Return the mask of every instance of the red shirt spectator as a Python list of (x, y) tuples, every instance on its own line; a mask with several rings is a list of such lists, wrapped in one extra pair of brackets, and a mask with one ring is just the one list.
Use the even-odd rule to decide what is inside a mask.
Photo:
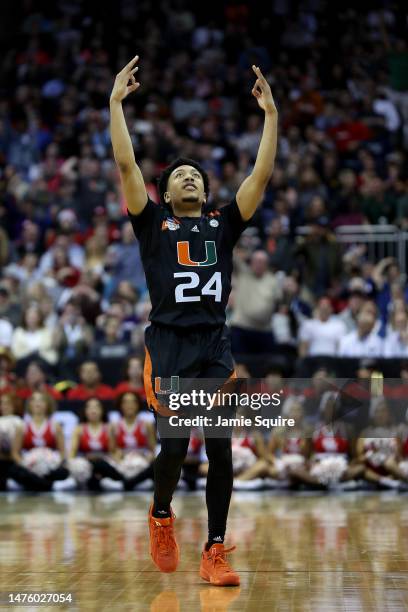
[(101, 400), (111, 400), (115, 398), (115, 392), (112, 387), (105, 385), (100, 382), (101, 376), (100, 370), (95, 362), (91, 361), (87, 361), (81, 365), (79, 374), (80, 376), (80, 384), (69, 391), (67, 397), (70, 400), (86, 400), (92, 397), (96, 397)]
[(15, 367), (15, 362), (13, 357), (9, 349), (5, 347), (0, 347), (0, 395), (8, 393), (13, 392), (15, 388), (15, 375), (10, 371)]
[(62, 399), (62, 394), (46, 382), (46, 374), (40, 362), (36, 361), (32, 361), (28, 366), (25, 375), (23, 386), (16, 390), (17, 395), (24, 400), (29, 399), (36, 390), (49, 395), (54, 399), (58, 400)]
[(63, 397), (59, 391), (52, 387), (46, 384), (34, 389), (29, 387), (24, 387), (16, 391), (17, 396), (24, 400), (29, 399), (35, 391), (40, 391), (49, 395), (56, 400), (61, 400)]
[(144, 386), (134, 386), (131, 382), (127, 381), (123, 381), (116, 386), (114, 391), (116, 398), (123, 394), (129, 392), (137, 394), (144, 402), (146, 400), (146, 396)]
[(133, 356), (128, 359), (126, 367), (126, 380), (120, 382), (115, 389), (115, 394), (117, 398), (122, 394), (128, 392), (136, 393), (144, 402), (146, 398), (143, 379), (143, 367), (141, 357)]
[(334, 140), (337, 150), (341, 153), (346, 153), (355, 148), (362, 142), (373, 139), (373, 134), (370, 128), (360, 121), (349, 121), (345, 120), (339, 124), (329, 129), (328, 132), (329, 136)]
[(103, 384), (99, 384), (94, 387), (89, 388), (82, 384), (79, 384), (74, 388), (69, 391), (67, 397), (71, 400), (86, 400), (90, 398), (95, 397), (102, 400), (111, 400), (115, 398), (115, 393), (112, 387)]

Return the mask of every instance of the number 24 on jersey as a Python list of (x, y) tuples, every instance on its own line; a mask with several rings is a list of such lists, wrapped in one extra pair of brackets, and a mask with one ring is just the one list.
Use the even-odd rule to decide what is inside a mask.
[[(184, 291), (188, 289), (194, 289), (199, 286), (200, 278), (198, 274), (194, 272), (182, 272), (174, 273), (174, 278), (180, 278), (188, 279), (188, 282), (178, 284), (175, 290), (175, 298), (177, 303), (186, 302), (196, 302), (201, 300), (201, 295), (207, 295), (214, 296), (215, 302), (220, 302), (222, 293), (221, 272), (217, 271), (211, 277), (201, 290), (200, 295), (195, 295), (185, 296)], [(213, 265), (217, 262), (217, 257), (215, 245), (214, 241), (205, 241), (206, 259), (199, 262), (193, 261), (190, 256), (189, 249), (189, 244), (187, 241), (177, 242), (177, 252), (179, 264), (186, 266), (192, 266), (207, 267)]]

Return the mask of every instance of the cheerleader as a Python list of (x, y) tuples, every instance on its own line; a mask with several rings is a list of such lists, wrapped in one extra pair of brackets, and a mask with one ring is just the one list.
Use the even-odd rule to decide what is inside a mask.
[(294, 420), (295, 424), (294, 427), (285, 427), (275, 431), (273, 430), (266, 444), (266, 449), (264, 455), (259, 458), (253, 465), (238, 475), (238, 480), (243, 481), (247, 481), (259, 478), (270, 478), (276, 480), (284, 480), (289, 476), (292, 469), (305, 464), (305, 457), (308, 451), (307, 430), (304, 424), (304, 414), (303, 407), (300, 401), (292, 397), (287, 399), (283, 407), (282, 412), (283, 416)]
[(405, 481), (408, 481), (408, 408), (405, 417), (405, 423), (401, 424), (398, 430), (398, 439), (397, 437), (398, 448), (397, 459), (398, 459), (396, 467), (398, 469), (400, 476), (398, 477)]
[[(257, 488), (262, 482), (258, 479), (246, 479), (252, 481), (247, 485), (240, 481), (238, 477), (256, 464), (258, 458), (264, 455), (264, 445), (262, 435), (258, 432), (249, 431), (246, 427), (236, 426), (233, 430), (231, 444), (234, 481), (234, 488)], [(208, 475), (208, 458), (202, 456), (202, 461), (199, 466), (199, 474), (204, 477)]]
[(16, 434), (16, 452), (21, 461), (22, 465), (34, 472), (39, 476), (46, 478), (51, 483), (69, 478), (69, 473), (64, 464), (65, 456), (64, 436), (60, 424), (54, 422), (51, 416), (54, 409), (54, 399), (46, 393), (38, 391), (34, 391), (27, 405), (28, 420), (24, 423), (24, 429)]
[(115, 467), (112, 455), (114, 448), (114, 443), (112, 432), (107, 423), (102, 402), (97, 398), (90, 398), (85, 403), (82, 423), (75, 428), (72, 436), (70, 456), (68, 464), (70, 472), (79, 485), (85, 485), (90, 491), (101, 491), (101, 478), (109, 478), (115, 481), (123, 482), (123, 476)]
[(353, 480), (363, 474), (363, 468), (359, 463), (351, 460), (352, 452), (351, 436), (347, 427), (343, 422), (336, 420), (335, 410), (338, 399), (338, 394), (327, 390), (320, 400), (319, 409), (321, 420), (313, 433), (311, 443), (311, 456), (309, 462), (303, 467), (296, 467), (291, 470), (290, 476), (294, 484), (304, 483), (315, 488), (324, 489), (342, 482)]
[(392, 424), (391, 414), (386, 400), (383, 396), (371, 399), (370, 412), (372, 425), (364, 430), (357, 442), (357, 457), (364, 470), (363, 475), (367, 481), (381, 487), (396, 489), (403, 487), (401, 481), (407, 479), (399, 466), (398, 456), (402, 449), (398, 434), (398, 428)]
[(20, 457), (17, 451), (17, 437), (20, 437), (24, 429), (24, 422), (18, 414), (21, 401), (14, 393), (6, 393), (0, 396), (0, 491), (6, 491), (7, 479), (12, 479), (28, 491), (50, 491), (52, 483), (40, 477), (20, 464)]
[(111, 425), (113, 444), (113, 454), (118, 471), (123, 474), (125, 481), (125, 489), (130, 490), (147, 479), (153, 479), (153, 462), (156, 445), (155, 429), (149, 413), (141, 412), (141, 403), (139, 395), (133, 392), (125, 392), (119, 396), (118, 407), (122, 417), (119, 422)]

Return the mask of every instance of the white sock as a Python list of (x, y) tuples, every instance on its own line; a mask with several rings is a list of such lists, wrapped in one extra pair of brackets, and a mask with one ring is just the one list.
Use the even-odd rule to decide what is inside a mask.
[(387, 477), (381, 477), (379, 481), (382, 484), (390, 488), (398, 488), (400, 484), (398, 480), (395, 480), (391, 478)]

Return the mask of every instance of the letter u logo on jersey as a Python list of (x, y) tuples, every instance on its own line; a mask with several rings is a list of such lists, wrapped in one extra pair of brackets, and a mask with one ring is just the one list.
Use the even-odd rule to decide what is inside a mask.
[(205, 250), (206, 256), (205, 260), (199, 261), (194, 261), (190, 258), (189, 243), (188, 241), (177, 242), (177, 252), (178, 260), (179, 264), (186, 266), (194, 266), (207, 267), (213, 265), (217, 263), (217, 256), (215, 242), (213, 241), (205, 241)]

